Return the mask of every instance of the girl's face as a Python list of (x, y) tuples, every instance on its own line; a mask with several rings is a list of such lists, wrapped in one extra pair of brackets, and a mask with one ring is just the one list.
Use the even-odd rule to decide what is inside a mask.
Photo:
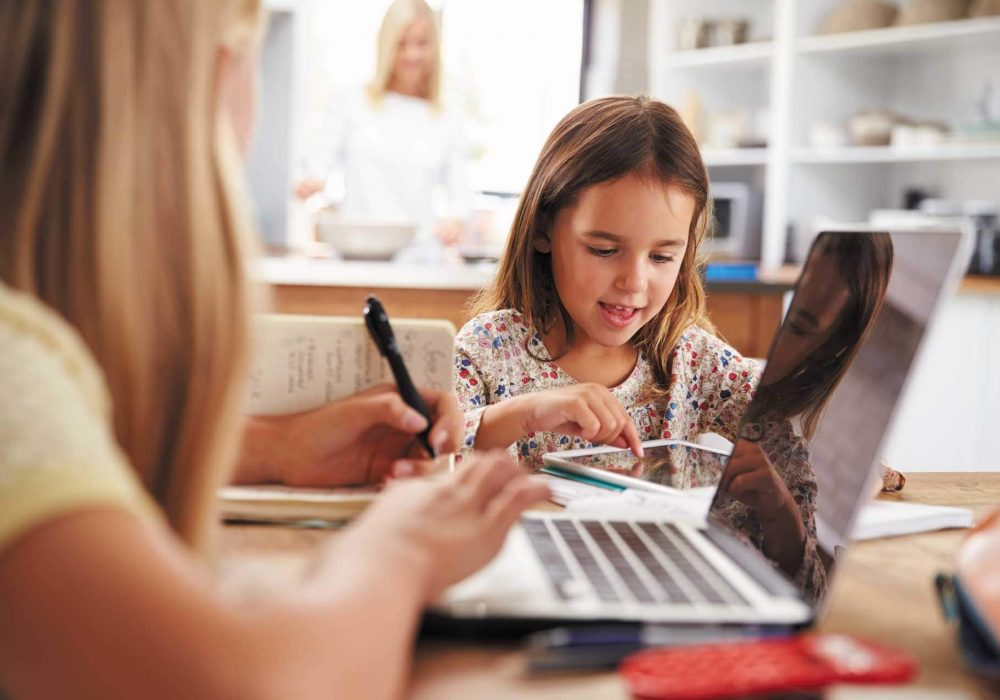
[(392, 77), (394, 82), (412, 89), (422, 86), (430, 73), (432, 60), (432, 28), (426, 19), (421, 18), (411, 23), (402, 34), (397, 45), (395, 60)]
[(805, 271), (792, 305), (788, 310), (784, 329), (771, 353), (760, 384), (771, 385), (795, 373), (809, 357), (827, 343), (837, 330), (850, 300), (850, 293), (845, 280), (841, 277), (836, 260), (831, 255), (818, 260)]
[(694, 199), (679, 188), (629, 174), (617, 180), (597, 184), (585, 189), (575, 203), (562, 209), (557, 215), (549, 237), (536, 239), (536, 250), (551, 253), (555, 285), (561, 301), (573, 320), (577, 337), (575, 344), (594, 343), (608, 348), (626, 345), (642, 326), (657, 316), (673, 290), (687, 245), (695, 204)]

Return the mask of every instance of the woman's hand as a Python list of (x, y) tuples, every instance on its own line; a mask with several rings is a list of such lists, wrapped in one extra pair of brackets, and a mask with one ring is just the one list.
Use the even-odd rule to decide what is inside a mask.
[[(339, 486), (381, 482), (387, 476), (407, 476), (434, 471), (434, 462), (417, 441), (416, 435), (427, 427), (427, 422), (418, 412), (406, 405), (392, 385), (380, 385), (343, 400), (333, 402), (315, 410), (289, 415), (248, 418), (244, 441), (235, 479), (237, 483), (277, 482), (295, 486)], [(429, 443), (441, 454), (456, 451), (461, 433), (461, 419), (454, 396), (449, 393), (425, 390), (421, 393), (433, 420)]]
[(529, 476), (504, 455), (495, 452), (476, 455), (464, 463), (460, 470), (439, 480), (405, 480), (392, 482), (379, 498), (345, 533), (342, 543), (334, 542), (337, 557), (383, 557), (387, 562), (386, 569), (403, 564), (409, 577), (405, 585), (422, 585), (424, 602), (434, 601), (446, 587), (470, 575), (491, 560), (499, 550), (509, 529), (526, 507), (548, 498), (549, 490), (545, 484)]
[(440, 242), (447, 247), (454, 247), (460, 243), (464, 234), (465, 228), (464, 222), (456, 218), (449, 218), (441, 221), (435, 226), (435, 233)]
[(295, 194), (298, 199), (305, 200), (317, 193), (323, 191), (326, 185), (325, 181), (317, 178), (306, 178), (297, 184), (295, 188)]
[(524, 401), (522, 429), (524, 434), (541, 431), (577, 436), (590, 442), (630, 448), (638, 456), (642, 456), (642, 448), (637, 429), (622, 405), (606, 387), (591, 382), (567, 387), (528, 394), (518, 398)]

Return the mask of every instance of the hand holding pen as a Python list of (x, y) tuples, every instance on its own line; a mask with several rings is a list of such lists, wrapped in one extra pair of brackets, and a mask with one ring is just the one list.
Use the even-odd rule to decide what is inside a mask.
[(418, 438), (429, 456), (436, 457), (437, 452), (430, 442), (429, 436), (432, 422), (432, 418), (420, 394), (414, 385), (407, 370), (386, 313), (378, 299), (369, 295), (364, 311), (365, 324), (380, 353), (385, 357), (389, 364), (400, 394), (406, 404), (415, 410), (427, 420), (427, 428), (418, 434)]

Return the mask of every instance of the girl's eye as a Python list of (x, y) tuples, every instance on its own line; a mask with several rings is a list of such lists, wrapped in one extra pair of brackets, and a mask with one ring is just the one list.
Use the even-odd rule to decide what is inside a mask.
[(618, 250), (615, 248), (599, 248), (588, 246), (590, 253), (599, 257), (609, 257), (614, 254)]
[(809, 335), (809, 331), (800, 325), (793, 321), (788, 326), (789, 331), (796, 335), (800, 337), (804, 337)]
[(649, 257), (654, 263), (661, 264), (669, 263), (674, 261), (675, 257), (671, 255), (665, 255), (653, 254)]

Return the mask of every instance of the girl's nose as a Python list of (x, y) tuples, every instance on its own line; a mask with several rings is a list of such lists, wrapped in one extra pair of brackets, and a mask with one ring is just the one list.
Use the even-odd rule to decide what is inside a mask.
[(620, 271), (618, 279), (618, 287), (623, 291), (632, 294), (645, 293), (648, 281), (647, 271), (642, 261), (627, 261)]

